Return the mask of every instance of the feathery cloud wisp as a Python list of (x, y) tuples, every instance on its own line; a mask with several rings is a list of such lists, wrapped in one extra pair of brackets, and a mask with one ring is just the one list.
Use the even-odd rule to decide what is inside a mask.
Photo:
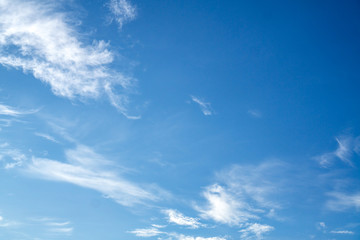
[(163, 233), (163, 232), (160, 231), (156, 228), (154, 227), (152, 228), (136, 229), (132, 231), (129, 231), (129, 233), (131, 233), (138, 237), (152, 237), (157, 236)]
[(315, 158), (319, 163), (321, 167), (328, 167), (332, 165), (336, 158), (340, 159), (343, 162), (351, 166), (354, 166), (352, 159), (351, 159), (354, 153), (360, 155), (360, 136), (359, 136), (355, 138), (351, 136), (345, 135), (335, 138), (338, 145), (337, 149), (334, 151), (325, 153), (321, 155), (315, 157)]
[(133, 20), (136, 16), (136, 8), (130, 4), (127, 0), (110, 0), (108, 6), (112, 14), (111, 19), (112, 20), (116, 20), (120, 29), (121, 29), (123, 25), (125, 22)]
[(199, 98), (195, 96), (191, 96), (192, 101), (196, 103), (200, 106), (201, 110), (205, 116), (209, 116), (213, 114), (214, 113), (211, 107), (211, 104), (202, 100)]
[(336, 231), (334, 230), (329, 233), (338, 234), (347, 234), (351, 235), (355, 233), (352, 231), (344, 230), (340, 230)]
[(134, 183), (126, 180), (115, 173), (107, 169), (110, 163), (101, 156), (88, 147), (80, 145), (75, 149), (66, 151), (66, 158), (68, 163), (42, 158), (33, 157), (32, 162), (26, 166), (25, 171), (35, 177), (55, 181), (68, 182), (83, 187), (95, 190), (100, 192), (106, 196), (125, 206), (130, 206), (137, 204), (144, 203), (144, 201), (156, 201), (161, 199), (162, 195), (165, 191), (157, 187), (152, 187), (153, 191), (149, 190), (145, 190), (141, 187)]
[(251, 224), (248, 224), (248, 226), (246, 228), (239, 231), (240, 232), (242, 233), (241, 237), (245, 239), (263, 239), (263, 236), (264, 234), (274, 230), (274, 227), (267, 225), (266, 225), (255, 223)]
[(36, 112), (37, 110), (24, 111), (18, 110), (10, 106), (2, 104), (0, 104), (0, 115), (3, 115), (15, 117), (26, 114), (31, 114)]
[(113, 52), (109, 51), (109, 44), (104, 41), (95, 41), (90, 45), (80, 40), (80, 36), (74, 24), (70, 21), (71, 17), (64, 13), (57, 11), (56, 3), (51, 1), (37, 1), (4, 0), (0, 2), (0, 64), (8, 67), (19, 68), (26, 72), (32, 73), (34, 77), (50, 85), (52, 90), (55, 95), (72, 99), (97, 98), (103, 94), (107, 94), (112, 104), (127, 117), (126, 103), (127, 96), (123, 94), (116, 97), (114, 93), (116, 86), (126, 89), (133, 83), (133, 79), (111, 69), (107, 66), (114, 60)]
[(355, 193), (353, 194), (349, 194), (338, 192), (332, 192), (328, 194), (333, 199), (328, 200), (326, 205), (329, 209), (335, 211), (343, 211), (347, 210), (351, 208), (355, 208), (357, 211), (360, 210), (360, 192)]

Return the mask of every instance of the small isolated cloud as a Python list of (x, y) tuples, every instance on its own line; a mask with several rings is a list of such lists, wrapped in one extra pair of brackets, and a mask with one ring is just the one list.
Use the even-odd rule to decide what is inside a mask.
[(116, 202), (125, 206), (131, 206), (135, 204), (144, 203), (144, 201), (158, 201), (168, 193), (158, 187), (152, 185), (147, 187), (147, 189), (127, 180), (110, 170), (108, 170), (111, 163), (88, 147), (83, 145), (78, 145), (76, 149), (70, 149), (65, 152), (67, 163), (49, 159), (33, 157), (31, 163), (28, 164), (24, 170), (31, 175), (38, 178), (42, 178), (48, 180), (66, 182), (101, 192), (104, 196), (115, 200)]
[[(126, 116), (132, 118), (127, 113), (126, 105), (128, 100), (125, 92), (135, 80), (110, 68), (109, 64), (114, 61), (114, 54), (109, 48), (109, 44), (104, 41), (92, 41), (92, 45), (84, 42), (81, 34), (77, 32), (76, 24), (70, 15), (59, 11), (54, 1), (46, 1), (1, 0), (0, 5), (0, 64), (4, 66), (22, 70), (27, 73), (31, 73), (36, 78), (48, 84), (55, 95), (71, 99), (78, 99), (83, 100), (89, 98), (96, 99), (104, 94), (108, 96), (110, 103)], [(109, 5), (120, 6), (125, 6), (126, 1), (114, 1)], [(17, 113), (2, 107), (0, 110), (11, 114)], [(115, 94), (121, 90), (122, 94)]]
[(2, 143), (4, 144), (0, 144), (0, 161), (6, 162), (4, 168), (7, 169), (11, 169), (17, 167), (22, 166), (27, 159), (27, 157), (24, 153), (17, 149), (12, 147), (7, 143)]
[(217, 222), (227, 224), (233, 226), (239, 226), (251, 220), (258, 219), (262, 216), (269, 217), (270, 212), (274, 218), (275, 209), (279, 209), (281, 206), (273, 200), (273, 196), (281, 191), (281, 184), (276, 177), (284, 171), (284, 166), (278, 162), (269, 162), (254, 166), (246, 166), (234, 165), (228, 170), (222, 171), (217, 174), (218, 183), (209, 186), (201, 193), (207, 202), (201, 206), (198, 205), (194, 207), (200, 212), (200, 216), (205, 219), (211, 219)]
[(262, 116), (262, 114), (259, 110), (253, 109), (249, 110), (248, 109), (248, 114), (253, 117), (256, 118), (261, 118)]
[(213, 219), (214, 221), (231, 225), (238, 225), (251, 219), (257, 219), (258, 217), (249, 211), (250, 207), (247, 203), (238, 199), (225, 188), (217, 184), (215, 184), (206, 188), (206, 189), (203, 193), (203, 195), (207, 201), (206, 205), (201, 207), (197, 206), (196, 209), (200, 212), (200, 216), (205, 219)]
[(108, 6), (112, 14), (110, 18), (112, 22), (114, 19), (117, 23), (120, 29), (121, 29), (124, 23), (132, 20), (135, 19), (136, 15), (136, 8), (132, 5), (126, 0), (111, 0), (108, 4)]
[(263, 239), (263, 236), (264, 234), (274, 230), (274, 227), (257, 223), (252, 223), (254, 224), (248, 224), (247, 227), (239, 231), (240, 232), (242, 233), (241, 236), (242, 239)]
[(195, 236), (189, 236), (181, 234), (174, 233), (170, 233), (169, 235), (171, 238), (169, 239), (184, 240), (226, 240), (225, 238), (221, 237), (203, 237), (199, 236), (193, 237)]
[(168, 222), (177, 224), (178, 225), (187, 226), (194, 229), (198, 228), (202, 225), (199, 221), (199, 219), (185, 216), (183, 214), (176, 210), (170, 209), (169, 209), (162, 211), (167, 215), (168, 221)]
[(325, 230), (326, 228), (326, 224), (323, 222), (318, 222), (316, 225), (317, 229), (320, 230)]
[(330, 210), (337, 211), (344, 211), (346, 210), (355, 208), (355, 210), (359, 211), (360, 209), (360, 192), (354, 193), (355, 194), (350, 194), (338, 192), (332, 192), (328, 194), (331, 198), (331, 199), (327, 201), (327, 206)]
[(196, 103), (200, 106), (201, 110), (202, 111), (204, 115), (208, 116), (213, 115), (214, 111), (213, 111), (210, 103), (206, 102), (198, 97), (194, 96), (191, 96), (192, 101)]
[(353, 231), (343, 230), (334, 231), (336, 230), (329, 232), (335, 234), (341, 234), (352, 235), (355, 233)]
[(336, 159), (340, 159), (343, 162), (351, 166), (355, 166), (352, 160), (352, 156), (353, 156), (355, 152), (356, 154), (360, 155), (360, 136), (359, 136), (355, 138), (351, 136), (345, 135), (335, 138), (336, 141), (338, 145), (337, 149), (334, 151), (325, 153), (314, 158), (319, 162), (320, 166), (325, 168), (331, 166)]
[(50, 232), (59, 233), (67, 234), (71, 234), (73, 232), (73, 228), (72, 227), (66, 228), (62, 227), (64, 228), (53, 228), (49, 229)]
[(128, 232), (131, 233), (138, 237), (152, 237), (157, 236), (161, 234), (163, 234), (163, 232), (159, 231), (158, 228), (154, 227), (151, 228), (137, 229)]

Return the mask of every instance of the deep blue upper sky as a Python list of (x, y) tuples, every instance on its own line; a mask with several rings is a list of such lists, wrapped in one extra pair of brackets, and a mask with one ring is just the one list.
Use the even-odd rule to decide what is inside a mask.
[(270, 1), (168, 1), (112, 0), (96, 1), (0, 0), (0, 238), (9, 240), (90, 239), (226, 240), (237, 239), (251, 240), (360, 239), (360, 128), (359, 94), (360, 32), (360, 5), (358, 1)]

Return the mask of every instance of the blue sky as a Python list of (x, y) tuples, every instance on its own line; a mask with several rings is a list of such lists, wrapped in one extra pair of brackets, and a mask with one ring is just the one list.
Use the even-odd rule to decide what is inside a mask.
[(358, 1), (270, 1), (168, 1), (114, 0), (94, 1), (0, 0), (0, 238), (10, 240), (88, 239), (227, 240), (294, 239), (347, 240), (360, 238), (360, 113), (359, 109), (360, 7)]

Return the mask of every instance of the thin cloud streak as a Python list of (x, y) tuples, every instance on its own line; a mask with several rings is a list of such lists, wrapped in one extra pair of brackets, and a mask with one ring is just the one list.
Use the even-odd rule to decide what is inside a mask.
[(339, 230), (337, 231), (332, 231), (329, 233), (338, 234), (343, 234), (352, 235), (355, 233), (353, 231), (343, 230)]
[(326, 204), (326, 205), (330, 210), (337, 211), (343, 211), (354, 208), (358, 211), (360, 210), (360, 192), (350, 194), (339, 192), (332, 192), (327, 194), (333, 199), (328, 200)]
[(163, 234), (163, 232), (158, 230), (158, 229), (154, 227), (152, 228), (136, 229), (132, 231), (129, 231), (129, 233), (131, 233), (138, 237), (150, 237), (159, 236), (157, 235)]
[[(50, 1), (37, 1), (3, 0), (0, 3), (0, 64), (32, 73), (34, 77), (50, 85), (52, 90), (55, 95), (71, 99), (78, 99), (83, 100), (89, 98), (95, 99), (104, 94), (108, 95), (111, 104), (127, 117), (126, 102), (119, 100), (113, 96), (109, 95), (109, 91), (104, 87), (113, 90), (120, 87), (123, 91), (129, 88), (135, 80), (111, 69), (107, 66), (114, 60), (114, 54), (109, 48), (109, 44), (104, 41), (94, 41), (89, 45), (80, 40), (80, 36), (69, 15), (58, 11), (54, 2)], [(120, 98), (126, 98), (126, 94), (121, 94), (125, 96)]]
[(148, 191), (136, 184), (126, 180), (112, 171), (107, 170), (109, 162), (94, 152), (89, 148), (85, 146), (79, 146), (75, 149), (67, 150), (65, 155), (68, 163), (65, 163), (49, 159), (33, 157), (31, 162), (26, 167), (25, 171), (32, 176), (38, 178), (42, 178), (48, 180), (66, 182), (101, 192), (104, 196), (112, 199), (118, 203), (125, 206), (132, 206), (136, 204), (142, 204), (146, 201), (157, 201), (164, 197), (166, 192), (158, 187), (148, 186)]
[(213, 114), (214, 113), (211, 107), (211, 104), (202, 100), (198, 97), (194, 96), (191, 96), (192, 101), (196, 103), (200, 106), (202, 112), (205, 116), (209, 116)]
[(47, 134), (37, 132), (33, 133), (37, 136), (41, 137), (55, 143), (59, 143), (55, 138)]
[(11, 116), (13, 117), (17, 117), (21, 115), (30, 114), (37, 112), (39, 110), (35, 110), (23, 111), (19, 110), (7, 105), (1, 104), (0, 102), (0, 115)]

